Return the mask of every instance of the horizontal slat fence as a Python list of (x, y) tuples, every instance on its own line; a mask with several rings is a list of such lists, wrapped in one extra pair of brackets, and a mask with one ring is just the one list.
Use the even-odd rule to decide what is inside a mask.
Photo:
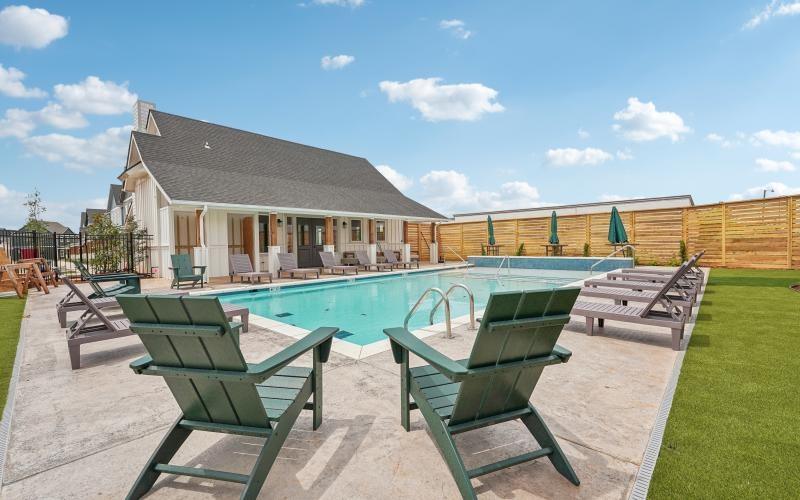
[[(674, 264), (680, 260), (680, 242), (685, 241), (688, 255), (705, 249), (704, 265), (717, 267), (768, 268), (800, 268), (800, 196), (788, 196), (690, 207), (620, 212), (630, 241), (635, 244), (637, 258), (641, 264)], [(567, 245), (564, 250), (565, 255), (582, 256), (585, 243), (589, 243), (590, 256), (607, 256), (613, 249), (607, 240), (610, 213), (599, 214), (558, 216), (558, 233), (561, 243)], [(524, 255), (544, 255), (549, 232), (550, 217), (501, 220), (494, 221), (495, 237), (503, 255), (513, 255), (524, 242)], [(481, 246), (488, 242), (487, 226), (485, 222), (445, 223), (440, 225), (440, 253), (448, 260), (456, 260), (454, 252), (463, 257), (481, 254)], [(413, 250), (421, 232), (430, 240), (430, 224), (411, 224), (409, 230)]]

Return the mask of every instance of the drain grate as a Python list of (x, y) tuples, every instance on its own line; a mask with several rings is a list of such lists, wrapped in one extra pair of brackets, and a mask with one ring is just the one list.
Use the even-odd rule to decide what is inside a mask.
[(293, 314), (294, 313), (285, 312), (281, 313), (275, 314), (276, 317), (284, 318), (285, 317), (292, 316)]
[(334, 336), (337, 338), (342, 339), (353, 335), (354, 334), (350, 332), (345, 330), (339, 330)]

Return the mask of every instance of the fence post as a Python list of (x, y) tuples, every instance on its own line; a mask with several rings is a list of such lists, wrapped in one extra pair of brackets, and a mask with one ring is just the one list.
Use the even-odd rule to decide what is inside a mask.
[(725, 203), (721, 203), (722, 213), (722, 229), (721, 233), (722, 259), (722, 267), (726, 267), (727, 260), (726, 241), (727, 238), (726, 233), (726, 226), (727, 212)]
[(135, 268), (134, 252), (134, 248), (133, 246), (134, 242), (133, 237), (133, 233), (128, 231), (128, 259), (129, 257), (128, 264), (129, 270), (132, 272), (136, 272)]
[(54, 230), (53, 234), (52, 245), (52, 263), (53, 267), (58, 267), (58, 237), (56, 232)]
[(33, 245), (33, 257), (40, 257), (39, 253), (38, 236), (38, 231), (34, 230), (32, 233)]
[(787, 212), (788, 220), (787, 243), (787, 268), (790, 269), (792, 268), (793, 252), (793, 239), (794, 199), (791, 195), (787, 199)]

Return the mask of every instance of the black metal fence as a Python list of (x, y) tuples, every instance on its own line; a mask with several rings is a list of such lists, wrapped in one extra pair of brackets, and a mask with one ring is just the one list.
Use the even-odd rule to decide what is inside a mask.
[(65, 234), (0, 230), (0, 253), (5, 253), (13, 264), (24, 259), (41, 257), (46, 259), (51, 265), (67, 275), (79, 275), (72, 261), (78, 261), (88, 266), (91, 273), (104, 273), (118, 271), (135, 272), (142, 275), (151, 275), (151, 244), (152, 236), (146, 234), (124, 233), (112, 236), (97, 236), (85, 234)]

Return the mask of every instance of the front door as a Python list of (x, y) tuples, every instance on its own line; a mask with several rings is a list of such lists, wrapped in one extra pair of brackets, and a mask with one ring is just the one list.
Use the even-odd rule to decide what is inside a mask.
[(298, 267), (322, 267), (322, 262), (319, 253), (323, 248), (325, 237), (324, 219), (298, 218), (297, 221), (298, 246)]

